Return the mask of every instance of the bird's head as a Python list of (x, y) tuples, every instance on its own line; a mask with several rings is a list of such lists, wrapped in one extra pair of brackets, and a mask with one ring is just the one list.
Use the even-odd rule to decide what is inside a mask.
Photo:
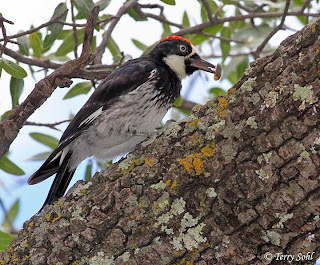
[(162, 39), (154, 48), (150, 53), (152, 55), (163, 61), (165, 63), (175, 72), (180, 79), (182, 79), (196, 71), (201, 70), (216, 74), (215, 75), (215, 80), (219, 80), (221, 75), (221, 65), (219, 64), (216, 66), (202, 59), (199, 55), (194, 45), (188, 40), (180, 36), (173, 35)]

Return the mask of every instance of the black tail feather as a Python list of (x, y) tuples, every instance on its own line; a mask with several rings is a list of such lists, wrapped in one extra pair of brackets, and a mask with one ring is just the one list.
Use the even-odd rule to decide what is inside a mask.
[(58, 170), (47, 197), (44, 203), (39, 212), (41, 212), (45, 205), (50, 204), (51, 204), (63, 196), (71, 180), (73, 175), (74, 175), (75, 169), (70, 170), (70, 159), (72, 154), (70, 151), (64, 158)]
[(58, 152), (57, 153), (55, 149), (54, 151), (43, 164), (28, 180), (28, 184), (31, 185), (33, 185), (39, 183), (48, 178), (54, 174), (58, 172), (60, 160), (61, 159), (62, 151)]

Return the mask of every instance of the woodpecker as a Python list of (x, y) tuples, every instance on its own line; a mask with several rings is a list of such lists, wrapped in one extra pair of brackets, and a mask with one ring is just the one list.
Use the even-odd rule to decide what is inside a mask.
[(51, 176), (56, 174), (48, 195), (40, 211), (46, 204), (51, 204), (63, 196), (79, 163), (90, 156), (94, 156), (101, 161), (109, 161), (116, 157), (123, 155), (133, 150), (135, 146), (147, 138), (149, 134), (155, 130), (175, 100), (180, 94), (182, 79), (196, 71), (201, 70), (215, 74), (215, 80), (220, 79), (221, 69), (220, 63), (216, 66), (200, 58), (194, 45), (188, 40), (176, 35), (164, 38), (147, 54), (139, 58), (131, 60), (123, 64), (107, 77), (97, 88), (88, 100), (72, 120), (64, 132), (57, 147), (43, 164), (28, 180), (28, 184), (32, 185), (41, 182)]

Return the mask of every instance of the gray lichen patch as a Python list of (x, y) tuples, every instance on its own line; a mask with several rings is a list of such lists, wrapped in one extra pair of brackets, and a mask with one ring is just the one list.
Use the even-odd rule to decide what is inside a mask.
[(209, 198), (213, 198), (217, 197), (217, 194), (214, 188), (212, 186), (210, 189), (209, 187), (206, 191), (206, 193)]
[(282, 228), (284, 227), (284, 223), (288, 220), (292, 219), (293, 217), (293, 213), (287, 214), (277, 213), (274, 215), (278, 218), (280, 218), (279, 222), (272, 227), (275, 228)]
[(205, 137), (206, 140), (214, 140), (215, 138), (215, 134), (222, 130), (225, 126), (226, 122), (225, 120), (222, 120), (208, 127)]
[(152, 185), (151, 184), (151, 188), (158, 190), (162, 190), (166, 189), (167, 185), (166, 184), (162, 179), (160, 182)]
[(185, 248), (190, 251), (191, 250), (197, 249), (199, 245), (199, 243), (204, 243), (207, 241), (207, 237), (203, 237), (203, 233), (202, 231), (205, 225), (203, 222), (196, 226), (188, 229), (185, 233), (181, 231), (180, 232), (178, 236), (174, 237), (172, 241), (170, 241), (170, 242), (175, 250), (178, 251), (182, 250)]
[(106, 256), (105, 255), (103, 252), (98, 252), (97, 255), (93, 256), (90, 260), (90, 264), (93, 265), (114, 265), (115, 263), (113, 255), (111, 258), (110, 258)]
[(251, 116), (253, 117), (249, 117), (246, 122), (247, 125), (251, 127), (249, 128), (256, 129), (258, 128), (257, 124), (255, 120), (255, 116)]
[(234, 147), (230, 144), (227, 144), (222, 146), (222, 152), (223, 156), (225, 159), (227, 163), (231, 161), (236, 156), (237, 152), (236, 148)]
[(86, 183), (80, 183), (77, 187), (72, 190), (72, 195), (77, 196), (82, 196), (85, 192), (86, 194), (86, 190), (93, 184), (90, 181)]
[(265, 242), (269, 242), (277, 246), (280, 246), (281, 239), (281, 235), (278, 233), (274, 231), (266, 231), (264, 236), (262, 236), (262, 238)]
[(294, 88), (293, 99), (295, 101), (299, 100), (304, 101), (309, 103), (313, 103), (318, 100), (315, 98), (314, 97), (313, 88), (310, 84), (310, 86), (304, 86), (304, 87), (297, 84), (294, 84)]
[(254, 86), (256, 82), (255, 83), (256, 77), (252, 78), (248, 78), (248, 80), (247, 80), (242, 84), (240, 89), (241, 89), (242, 92), (247, 92), (245, 91), (251, 92), (253, 90), (253, 86)]

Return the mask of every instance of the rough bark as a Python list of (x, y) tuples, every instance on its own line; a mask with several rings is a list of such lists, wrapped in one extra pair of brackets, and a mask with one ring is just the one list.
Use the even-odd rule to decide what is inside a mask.
[[(313, 264), (320, 253), (320, 186), (319, 175), (320, 118), (319, 111), (320, 85), (320, 20), (318, 19), (299, 32), (286, 39), (272, 55), (253, 62), (243, 77), (228, 93), (227, 97), (220, 97), (202, 107), (196, 106), (190, 117), (178, 123), (173, 123), (152, 143), (144, 142), (136, 151), (120, 162), (111, 166), (106, 171), (96, 174), (90, 182), (79, 181), (59, 202), (46, 208), (40, 216), (35, 216), (25, 223), (23, 228), (7, 250), (0, 254), (0, 264), (251, 264), (280, 264), (278, 253), (294, 255), (296, 264)], [(296, 260), (310, 252), (309, 260), (303, 262)]]

